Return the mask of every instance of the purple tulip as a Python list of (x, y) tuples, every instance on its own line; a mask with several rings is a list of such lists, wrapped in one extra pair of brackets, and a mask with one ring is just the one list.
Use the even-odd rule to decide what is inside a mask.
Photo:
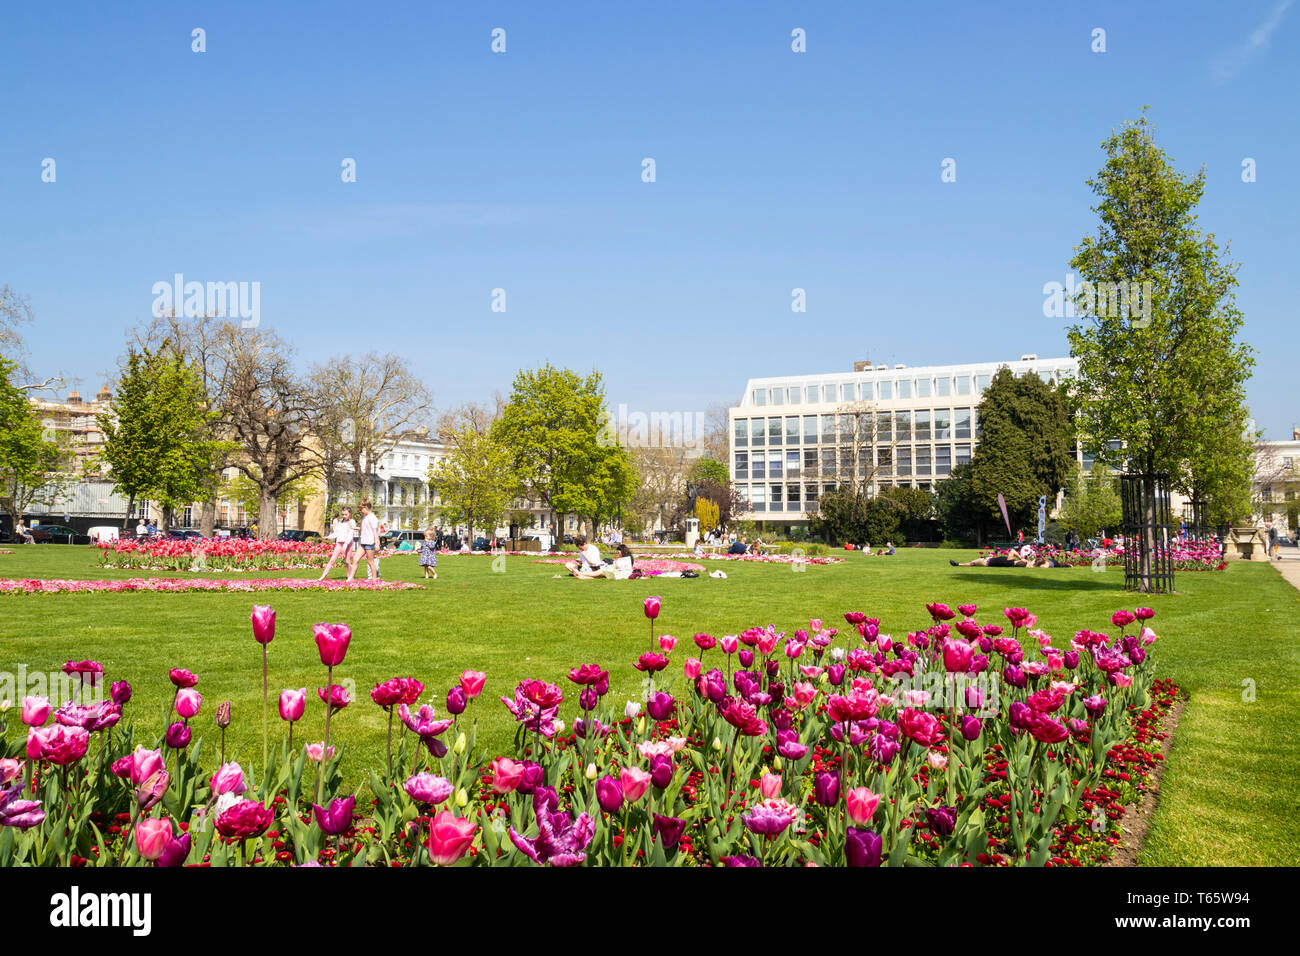
[(463, 688), (458, 684), (450, 689), (447, 695), (446, 702), (446, 708), (448, 713), (454, 716), (458, 715), (464, 712), (467, 706), (468, 698)]
[(119, 681), (112, 684), (110, 690), (110, 699), (120, 707), (129, 702), (132, 696), (132, 689), (130, 685), (127, 681)]
[(747, 649), (741, 649), (738, 653), (738, 657), (742, 667), (748, 668), (753, 664), (754, 658), (754, 653), (751, 649), (745, 648)]
[(653, 832), (658, 838), (665, 851), (670, 853), (677, 848), (686, 827), (686, 822), (678, 818), (662, 816), (656, 812), (653, 816)]
[(962, 736), (968, 741), (974, 741), (978, 739), (982, 730), (982, 722), (977, 716), (967, 714), (963, 717), (960, 725)]
[(937, 807), (925, 809), (925, 815), (932, 830), (944, 837), (951, 835), (955, 826), (957, 812), (955, 807), (937, 806)]
[(650, 695), (647, 700), (647, 711), (650, 717), (657, 721), (667, 720), (673, 711), (674, 701), (672, 696), (663, 692), (657, 692)]
[(0, 826), (9, 826), (24, 830), (42, 823), (46, 817), (38, 801), (21, 799), (24, 787), (19, 783), (0, 790)]
[(832, 772), (820, 772), (816, 774), (814, 788), (814, 799), (818, 805), (825, 807), (834, 806), (838, 801), (840, 786), (839, 774)]
[(882, 733), (878, 733), (871, 738), (868, 747), (869, 754), (874, 761), (883, 765), (888, 765), (901, 749), (899, 743), (886, 737)]
[(1063, 661), (1067, 670), (1073, 670), (1078, 667), (1080, 659), (1079, 653), (1075, 651), (1067, 651), (1063, 656)]
[(587, 686), (580, 692), (579, 703), (582, 710), (587, 711), (591, 711), (597, 706), (599, 699), (599, 695), (594, 686)]
[(828, 666), (827, 671), (830, 683), (834, 686), (840, 686), (843, 682), (846, 670), (844, 665), (836, 663)]
[(721, 857), (721, 859), (725, 867), (761, 867), (761, 862), (755, 857), (746, 855), (734, 856)]
[(157, 867), (173, 868), (182, 866), (189, 855), (191, 844), (191, 836), (187, 833), (183, 833), (180, 837), (171, 839), (156, 862)]
[(608, 775), (597, 780), (596, 792), (599, 805), (604, 812), (611, 814), (617, 813), (623, 806), (623, 796), (618, 780)]
[(538, 762), (524, 761), (525, 769), (516, 791), (528, 795), (533, 794), (536, 789), (544, 783), (544, 769)]
[(355, 797), (349, 796), (345, 798), (336, 798), (330, 802), (328, 809), (314, 804), (313, 808), (315, 820), (318, 826), (324, 833), (335, 836), (342, 835), (351, 827)]
[(664, 756), (656, 756), (651, 765), (651, 781), (655, 788), (662, 791), (667, 788), (673, 779), (674, 767), (671, 758)]
[(846, 862), (849, 867), (880, 867), (882, 854), (882, 838), (872, 830), (851, 827), (847, 829), (846, 854)]
[(166, 731), (165, 738), (167, 745), (175, 749), (180, 749), (186, 747), (189, 743), (191, 739), (192, 733), (189, 727), (184, 723), (178, 721), (171, 724)]
[(1019, 667), (1009, 663), (1004, 669), (1003, 674), (1004, 681), (1011, 686), (1024, 689), (1027, 685), (1027, 678), (1025, 672)]

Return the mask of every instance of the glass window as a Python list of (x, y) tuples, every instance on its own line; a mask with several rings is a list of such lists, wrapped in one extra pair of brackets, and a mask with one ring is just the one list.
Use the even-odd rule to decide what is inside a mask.
[(956, 379), (956, 393), (959, 395), (966, 395), (971, 394), (971, 380), (970, 376), (958, 376)]
[(955, 409), (955, 433), (954, 437), (958, 439), (967, 439), (971, 438), (971, 414), (972, 410), (968, 408)]
[(778, 478), (782, 476), (782, 467), (783, 457), (781, 451), (770, 451), (768, 454), (768, 478)]
[(742, 511), (749, 511), (750, 496), (749, 485), (745, 484), (741, 485), (737, 485), (737, 494), (740, 501)]
[(931, 473), (931, 447), (928, 445), (917, 445), (915, 448), (914, 461), (914, 473), (919, 476), (929, 476)]
[(927, 398), (931, 396), (931, 380), (928, 378), (918, 378), (916, 381), (916, 394), (918, 398)]
[(823, 402), (832, 403), (836, 401), (836, 386), (832, 384), (823, 385)]
[(754, 484), (751, 488), (750, 510), (754, 512), (765, 512), (767, 508), (766, 496), (767, 492), (767, 486), (763, 484)]
[(926, 441), (930, 440), (931, 434), (931, 412), (928, 410), (919, 410), (914, 413), (915, 417), (915, 436), (917, 440)]
[(840, 443), (850, 443), (854, 442), (855, 436), (855, 415), (840, 415), (838, 420), (839, 430)]
[(816, 510), (818, 499), (818, 487), (815, 483), (805, 485), (805, 499), (809, 511)]
[(750, 442), (752, 446), (760, 447), (765, 444), (765, 419), (753, 419), (751, 429)]
[(817, 470), (817, 453), (816, 449), (806, 447), (803, 451), (803, 467), (808, 474), (815, 475)]
[(797, 417), (787, 417), (785, 420), (785, 445), (798, 445), (800, 438), (800, 419)]
[(800, 472), (800, 452), (797, 450), (791, 450), (786, 452), (786, 477), (798, 477)]
[(912, 473), (912, 452), (910, 446), (903, 446), (895, 449), (895, 474), (899, 476), (910, 476)]
[(782, 387), (778, 387), (771, 390), (772, 405), (783, 405), (784, 401), (785, 389)]
[(787, 511), (799, 512), (800, 508), (800, 489), (802, 487), (798, 484), (786, 484), (786, 493)]
[(853, 402), (857, 400), (856, 387), (855, 383), (843, 383), (840, 388), (841, 402)]
[(888, 412), (883, 412), (876, 415), (876, 429), (875, 440), (888, 442), (892, 440), (892, 414)]
[(879, 399), (883, 400), (892, 400), (892, 382), (885, 380), (878, 382)]
[(806, 402), (810, 404), (814, 404), (818, 402), (819, 391), (819, 387), (814, 385), (815, 386), (807, 386), (806, 391)]
[(805, 415), (803, 418), (803, 444), (816, 444), (818, 435), (817, 422), (817, 416)]
[(781, 445), (782, 427), (782, 420), (779, 418), (769, 418), (767, 422), (768, 446)]
[(907, 411), (900, 411), (895, 413), (895, 433), (898, 440), (909, 440), (911, 437), (911, 413)]
[(765, 406), (767, 403), (767, 389), (755, 389), (752, 394), (753, 398), (752, 403), (757, 406)]
[(836, 486), (831, 483), (823, 483), (822, 487), (823, 491), (823, 494), (830, 494), (836, 490)]
[(783, 502), (782, 485), (778, 484), (772, 484), (769, 489), (769, 511), (779, 511), (783, 510)]
[(737, 447), (747, 447), (749, 429), (748, 420), (740, 419), (734, 420), (734, 445)]
[(977, 439), (981, 437), (981, 424), (978, 409), (974, 410), (974, 424), (973, 437)]
[(897, 397), (900, 399), (910, 399), (912, 396), (912, 380), (908, 379), (903, 379), (897, 381)]
[(874, 399), (874, 383), (872, 382), (869, 381), (861, 383), (861, 396), (864, 401), (869, 401)]
[(933, 413), (934, 417), (934, 436), (936, 440), (943, 440), (951, 438), (951, 409), (935, 409)]
[(821, 453), (821, 475), (824, 477), (833, 477), (836, 473), (836, 453), (834, 449), (823, 449)]
[(942, 397), (947, 396), (951, 394), (951, 378), (947, 377), (939, 377), (935, 379), (935, 395)]
[(734, 476), (738, 479), (748, 479), (748, 452), (737, 452), (735, 455), (735, 463)]
[(952, 447), (948, 445), (939, 445), (935, 447), (935, 465), (934, 474), (939, 477), (947, 476), (951, 470)]
[(893, 447), (883, 447), (878, 449), (877, 454), (877, 469), (880, 474), (890, 474), (893, 472), (894, 462)]
[(957, 444), (955, 451), (955, 463), (958, 465), (965, 464), (969, 464), (971, 460), (971, 444)]
[(832, 415), (823, 415), (821, 425), (823, 442), (832, 443), (836, 441), (836, 416)]
[(1046, 384), (1051, 385), (1053, 376), (1052, 370), (1048, 369), (1040, 370), (1038, 374), (1041, 380)]
[(766, 455), (762, 452), (755, 452), (752, 458), (752, 478), (759, 479), (765, 478), (766, 462)]
[(839, 459), (839, 476), (842, 478), (851, 478), (854, 470), (853, 463), (853, 452), (848, 449), (841, 449)]
[(793, 387), (789, 389), (789, 404), (801, 404), (802, 389), (801, 387)]

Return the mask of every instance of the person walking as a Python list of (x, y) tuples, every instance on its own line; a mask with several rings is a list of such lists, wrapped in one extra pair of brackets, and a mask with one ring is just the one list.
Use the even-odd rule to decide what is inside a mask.
[(361, 502), (360, 506), (362, 517), (359, 543), (367, 564), (367, 571), (368, 579), (382, 579), (378, 564), (376, 552), (379, 538), (379, 520), (373, 512), (370, 501), (366, 500)]
[(322, 572), (319, 580), (324, 581), (337, 561), (343, 559), (348, 571), (346, 581), (352, 581), (355, 573), (356, 559), (354, 544), (354, 536), (356, 525), (352, 518), (351, 508), (344, 507), (333, 521), (330, 538), (334, 543), (334, 549)]

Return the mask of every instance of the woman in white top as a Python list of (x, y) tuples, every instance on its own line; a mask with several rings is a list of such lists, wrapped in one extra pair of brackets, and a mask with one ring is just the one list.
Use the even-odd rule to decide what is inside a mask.
[(618, 556), (614, 562), (612, 575), (615, 580), (625, 580), (630, 578), (633, 568), (633, 558), (629, 548), (626, 544), (620, 543), (618, 547)]
[(350, 507), (341, 509), (339, 517), (333, 521), (330, 538), (334, 543), (334, 549), (319, 579), (323, 581), (338, 560), (343, 557), (348, 571), (346, 581), (352, 581), (355, 573), (357, 560), (354, 544), (355, 523), (352, 519), (352, 513)]
[(586, 579), (602, 577), (604, 573), (604, 568), (599, 549), (594, 543), (589, 544), (585, 536), (580, 534), (574, 537), (574, 542), (579, 550), (579, 560), (571, 561), (566, 565), (573, 576)]

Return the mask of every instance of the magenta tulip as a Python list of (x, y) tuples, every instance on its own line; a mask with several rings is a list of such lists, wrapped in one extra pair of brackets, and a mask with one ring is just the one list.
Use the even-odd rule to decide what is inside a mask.
[(199, 692), (187, 687), (178, 690), (175, 701), (175, 708), (178, 715), (185, 720), (191, 719), (197, 715), (201, 707), (202, 698)]
[(279, 708), (281, 719), (292, 723), (301, 719), (305, 711), (306, 690), (303, 688), (298, 690), (286, 689), (281, 692), (279, 700)]
[(163, 819), (146, 818), (138, 823), (135, 829), (135, 838), (138, 851), (143, 858), (152, 861), (159, 859), (172, 839), (172, 826), (169, 820)]
[(250, 616), (255, 640), (262, 645), (268, 645), (274, 639), (275, 631), (276, 612), (269, 606), (255, 605)]
[(434, 864), (445, 866), (454, 864), (468, 851), (474, 839), (476, 827), (472, 821), (457, 817), (449, 811), (444, 810), (437, 814), (431, 823), (427, 846)]
[(321, 663), (328, 667), (338, 666), (345, 660), (352, 634), (346, 624), (335, 624), (319, 623), (314, 626), (314, 637), (320, 653)]

